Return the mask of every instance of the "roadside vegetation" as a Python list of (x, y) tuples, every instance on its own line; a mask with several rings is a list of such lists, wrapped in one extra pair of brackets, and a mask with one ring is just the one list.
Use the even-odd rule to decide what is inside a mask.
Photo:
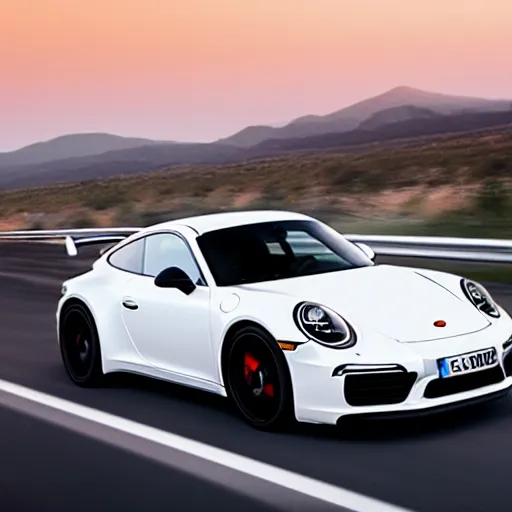
[(343, 232), (512, 238), (512, 130), (462, 135), (399, 145), (371, 144), (339, 151), (293, 154), (230, 165), (170, 168), (140, 175), (106, 180), (64, 184), (0, 192), (0, 229), (86, 227), (117, 225), (146, 225), (174, 218), (196, 214), (247, 209), (289, 209), (315, 215)]

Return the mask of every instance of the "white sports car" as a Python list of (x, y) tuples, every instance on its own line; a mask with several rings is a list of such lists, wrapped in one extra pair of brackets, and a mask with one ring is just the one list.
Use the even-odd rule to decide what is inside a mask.
[(262, 211), (205, 215), (158, 224), (119, 239), (114, 235), (67, 241), (68, 253), (76, 255), (76, 245), (119, 241), (96, 260), (91, 271), (64, 282), (56, 315), (59, 342), (64, 365), (72, 381), (81, 386), (97, 385), (106, 373), (131, 372), (178, 383), (229, 397), (247, 423), (259, 428), (275, 428), (290, 420), (334, 425), (344, 416), (427, 412), (504, 395), (512, 384), (512, 320), (481, 285), (458, 276), (430, 270), (375, 264), (373, 250), (362, 244), (354, 244), (324, 223), (302, 214)]

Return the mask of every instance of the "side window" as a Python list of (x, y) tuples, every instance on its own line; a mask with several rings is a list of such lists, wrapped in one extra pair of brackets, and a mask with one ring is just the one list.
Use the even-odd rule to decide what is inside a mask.
[(146, 243), (143, 273), (147, 276), (155, 277), (163, 270), (169, 267), (173, 266), (177, 267), (186, 272), (193, 282), (197, 284), (204, 284), (200, 272), (188, 246), (179, 236), (168, 233), (161, 233), (146, 237)]
[(144, 240), (139, 240), (128, 244), (113, 253), (108, 260), (111, 265), (121, 270), (139, 274), (142, 274), (143, 253), (144, 247)]

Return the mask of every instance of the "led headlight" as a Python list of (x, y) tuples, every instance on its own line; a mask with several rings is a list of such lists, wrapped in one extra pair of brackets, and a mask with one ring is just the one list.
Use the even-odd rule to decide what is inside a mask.
[(489, 292), (480, 284), (466, 279), (461, 279), (461, 286), (466, 296), (479, 310), (488, 315), (495, 318), (499, 318), (500, 314), (496, 304), (493, 300)]
[(353, 346), (357, 340), (354, 331), (342, 317), (328, 308), (314, 303), (305, 302), (298, 304), (294, 311), (294, 319), (299, 329), (309, 338), (323, 345), (335, 348), (347, 348)]

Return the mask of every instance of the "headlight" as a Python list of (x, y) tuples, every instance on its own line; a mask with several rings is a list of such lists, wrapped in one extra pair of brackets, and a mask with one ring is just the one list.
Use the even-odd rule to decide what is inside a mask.
[(357, 340), (354, 331), (342, 317), (328, 308), (312, 303), (306, 302), (297, 305), (294, 311), (294, 319), (299, 329), (309, 338), (323, 345), (335, 348), (347, 348), (353, 346)]
[(489, 292), (480, 284), (466, 279), (461, 279), (461, 286), (466, 296), (479, 310), (488, 315), (495, 318), (499, 318), (500, 314), (496, 304), (493, 300)]

